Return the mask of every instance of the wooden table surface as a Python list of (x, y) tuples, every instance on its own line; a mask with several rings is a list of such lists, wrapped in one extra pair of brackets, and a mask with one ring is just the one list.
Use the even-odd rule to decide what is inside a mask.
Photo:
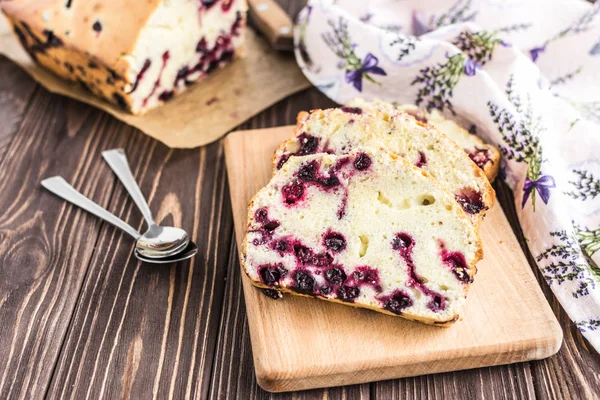
[[(44, 90), (9, 60), (0, 57), (0, 399), (166, 398), (223, 399), (396, 399), (434, 397), (457, 398), (597, 398), (600, 394), (600, 358), (573, 325), (540, 276), (518, 226), (511, 193), (504, 184), (495, 184), (500, 204), (510, 220), (546, 296), (564, 329), (564, 344), (556, 356), (541, 361), (336, 388), (284, 394), (269, 394), (256, 385), (242, 292), (222, 143), (218, 142), (195, 150), (172, 150), (101, 111)], [(61, 175), (83, 193), (139, 229), (143, 227), (142, 216), (101, 157), (102, 150), (125, 147), (135, 176), (158, 221), (186, 228), (199, 246), (199, 254), (188, 263), (166, 266), (144, 266), (132, 256), (132, 241), (115, 228), (43, 191), (39, 183), (45, 177)], [(314, 88), (283, 100), (237, 128), (246, 129), (293, 124), (298, 111), (334, 105)], [(290, 2), (288, 11), (298, 10), (297, 2)]]

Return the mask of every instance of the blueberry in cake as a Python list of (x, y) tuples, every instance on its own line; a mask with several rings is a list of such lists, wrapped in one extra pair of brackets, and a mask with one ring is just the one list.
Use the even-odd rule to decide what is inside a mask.
[(3, 11), (8, 18), (18, 39), (34, 60), (63, 78), (78, 82), (95, 94), (135, 114), (142, 114), (168, 100), (191, 84), (232, 60), (242, 46), (246, 15), (246, 0), (147, 0), (99, 0), (95, 1), (75, 0), (12, 0), (0, 2)]
[(432, 126), (417, 121), (412, 115), (399, 111), (394, 108), (348, 106), (334, 109), (315, 110), (300, 116), (295, 136), (283, 143), (273, 157), (273, 170), (281, 169), (291, 157), (318, 153), (345, 154), (362, 148), (381, 149), (397, 154), (412, 164), (427, 172), (449, 190), (476, 226), (480, 223), (487, 209), (491, 207), (495, 200), (495, 193), (484, 173), (457, 144)]
[(268, 289), (274, 296), (277, 290), (366, 308), (423, 322), (443, 325), (456, 320), (476, 271), (475, 264), (482, 256), (481, 243), (477, 232), (452, 195), (427, 173), (394, 154), (383, 151), (362, 150), (344, 155), (319, 154), (291, 157), (274, 175), (269, 184), (255, 195), (249, 206), (247, 233), (242, 246), (242, 262), (244, 270), (255, 286)]
[[(433, 125), (437, 129), (452, 140), (467, 153), (470, 158), (484, 171), (489, 181), (492, 182), (497, 175), (500, 164), (500, 153), (497, 148), (489, 144), (484, 143), (479, 137), (469, 132), (454, 121), (446, 118), (437, 110), (433, 110), (428, 112), (414, 105), (406, 105), (395, 106), (396, 109), (414, 116), (420, 122)], [(388, 110), (395, 107), (391, 104), (378, 100), (374, 100), (370, 102), (357, 98), (352, 101), (347, 105), (350, 107), (358, 107), (365, 109), (383, 108)]]

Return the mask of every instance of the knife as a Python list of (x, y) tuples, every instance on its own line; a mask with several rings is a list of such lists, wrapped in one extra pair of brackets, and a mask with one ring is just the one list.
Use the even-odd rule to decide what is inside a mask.
[(293, 23), (289, 15), (273, 0), (247, 0), (249, 10), (249, 17), (257, 28), (267, 39), (274, 49), (281, 51), (293, 51)]

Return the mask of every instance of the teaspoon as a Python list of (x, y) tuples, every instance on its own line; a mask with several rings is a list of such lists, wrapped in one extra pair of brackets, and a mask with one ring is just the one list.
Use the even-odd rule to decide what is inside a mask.
[(163, 227), (156, 224), (149, 207), (140, 189), (133, 176), (123, 149), (114, 149), (102, 152), (102, 156), (127, 190), (144, 217), (148, 225), (148, 229), (142, 236), (143, 240), (138, 240), (136, 247), (136, 251), (148, 258), (164, 258), (178, 253), (188, 246), (189, 242), (189, 235), (182, 229), (174, 227)]
[(189, 259), (197, 253), (197, 247), (193, 242), (189, 241), (185, 248), (179, 253), (172, 255), (168, 255), (162, 258), (150, 257), (139, 251), (138, 248), (152, 248), (152, 244), (139, 243), (145, 240), (144, 236), (128, 224), (82, 194), (75, 189), (60, 176), (44, 179), (41, 183), (47, 190), (98, 217), (110, 223), (136, 239), (136, 245), (135, 256), (142, 261), (150, 263), (170, 263)]

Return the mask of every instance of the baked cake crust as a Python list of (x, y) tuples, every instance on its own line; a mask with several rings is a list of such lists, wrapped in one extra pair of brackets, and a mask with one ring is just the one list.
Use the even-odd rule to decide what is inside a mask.
[(223, 0), (211, 2), (195, 2), (150, 0), (146, 1), (130, 0), (112, 1), (12, 0), (0, 2), (3, 11), (8, 18), (18, 39), (34, 60), (62, 78), (80, 83), (94, 94), (135, 114), (142, 114), (166, 101), (215, 69), (226, 64), (238, 55), (242, 45), (246, 16), (246, 4), (244, 0)]

